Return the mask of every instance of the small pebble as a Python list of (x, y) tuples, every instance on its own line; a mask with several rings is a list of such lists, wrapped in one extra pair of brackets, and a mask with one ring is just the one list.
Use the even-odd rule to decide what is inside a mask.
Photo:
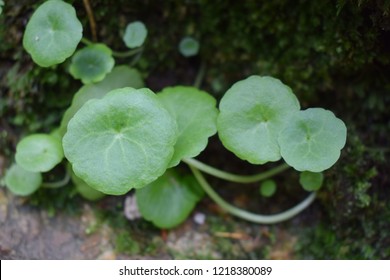
[(205, 223), (206, 215), (202, 213), (197, 212), (197, 213), (194, 214), (193, 219), (196, 224), (203, 225)]
[(124, 206), (124, 214), (127, 219), (132, 221), (141, 217), (141, 215), (138, 208), (135, 195), (131, 196), (127, 196), (125, 199)]

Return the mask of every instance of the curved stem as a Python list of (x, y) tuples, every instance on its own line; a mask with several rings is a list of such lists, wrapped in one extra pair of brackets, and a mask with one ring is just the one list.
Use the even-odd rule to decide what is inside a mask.
[(266, 179), (275, 175), (291, 167), (285, 163), (278, 166), (269, 170), (258, 174), (252, 175), (238, 175), (223, 171), (205, 164), (193, 158), (183, 159), (182, 161), (189, 165), (198, 169), (208, 174), (221, 179), (234, 182), (241, 183), (251, 183), (260, 181)]
[(70, 175), (68, 171), (67, 173), (66, 171), (65, 176), (62, 180), (55, 182), (43, 182), (41, 186), (44, 188), (59, 188), (64, 186), (68, 184), (70, 180)]
[(227, 202), (215, 192), (212, 188), (208, 183), (199, 170), (192, 166), (189, 166), (191, 170), (201, 186), (208, 195), (222, 208), (231, 214), (251, 222), (265, 224), (272, 224), (281, 222), (289, 219), (293, 217), (298, 214), (309, 206), (314, 200), (316, 196), (315, 192), (311, 193), (308, 197), (297, 205), (290, 209), (280, 213), (276, 214), (266, 215), (262, 215), (249, 212), (232, 205)]
[(138, 48), (123, 52), (116, 51), (112, 51), (113, 56), (120, 58), (124, 58), (132, 56), (136, 54), (137, 54), (143, 50), (143, 49), (144, 48), (140, 47)]

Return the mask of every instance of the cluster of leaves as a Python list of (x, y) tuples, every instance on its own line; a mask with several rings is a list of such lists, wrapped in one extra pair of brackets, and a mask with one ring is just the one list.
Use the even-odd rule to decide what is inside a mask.
[[(143, 82), (136, 70), (125, 66), (114, 66), (113, 52), (104, 44), (89, 43), (85, 48), (75, 51), (82, 36), (82, 27), (72, 6), (62, 1), (50, 0), (41, 5), (33, 15), (27, 25), (22, 44), (37, 64), (45, 68), (61, 63), (71, 56), (70, 75), (86, 84), (75, 94), (71, 106), (66, 112), (58, 129), (49, 134), (34, 134), (23, 139), (17, 146), (16, 163), (7, 173), (6, 182), (9, 188), (19, 195), (28, 195), (35, 191), (42, 183), (41, 173), (50, 171), (65, 158), (71, 165), (69, 171), (73, 182), (81, 194), (88, 199), (100, 199), (104, 194), (121, 195), (135, 188), (139, 208), (144, 218), (163, 228), (171, 228), (184, 220), (203, 196), (203, 192), (194, 177), (182, 175), (170, 169), (176, 166), (183, 160), (195, 157), (205, 149), (209, 138), (217, 132), (224, 146), (240, 158), (254, 164), (262, 164), (283, 159), (296, 170), (303, 171), (300, 181), (306, 190), (316, 190), (322, 185), (322, 175), (317, 173), (330, 168), (337, 160), (346, 141), (346, 126), (332, 112), (319, 108), (300, 110), (300, 104), (290, 88), (277, 79), (269, 77), (252, 76), (236, 83), (226, 92), (217, 110), (215, 97), (194, 87), (179, 86), (166, 88), (157, 94), (143, 87)], [(139, 22), (128, 24), (123, 39), (128, 47), (140, 47), (148, 35), (145, 26)], [(193, 39), (185, 38), (179, 48), (184, 56), (192, 56), (198, 52), (199, 46)], [(34, 184), (27, 183), (30, 179)]]

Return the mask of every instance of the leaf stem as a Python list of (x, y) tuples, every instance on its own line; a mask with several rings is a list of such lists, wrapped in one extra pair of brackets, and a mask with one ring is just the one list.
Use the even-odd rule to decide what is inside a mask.
[(60, 188), (68, 184), (70, 180), (70, 176), (69, 172), (66, 171), (64, 178), (62, 180), (54, 182), (43, 182), (41, 186), (44, 188), (52, 188), (52, 189), (56, 188)]
[(301, 202), (295, 206), (283, 212), (276, 214), (267, 215), (263, 215), (252, 213), (242, 209), (230, 204), (217, 194), (208, 183), (201, 173), (198, 169), (190, 165), (191, 170), (201, 186), (204, 190), (211, 198), (215, 202), (222, 208), (233, 215), (241, 218), (248, 221), (256, 223), (265, 224), (273, 224), (288, 220), (307, 208), (314, 200), (316, 196), (316, 192), (311, 193), (310, 195)]
[(204, 77), (205, 76), (206, 68), (206, 64), (203, 62), (202, 61), (200, 68), (198, 72), (195, 80), (193, 86), (197, 88), (200, 88), (201, 85)]
[(81, 39), (81, 42), (88, 46), (94, 44), (93, 42), (84, 37)]
[(193, 158), (183, 159), (182, 161), (189, 165), (198, 169), (208, 174), (221, 179), (228, 181), (239, 183), (251, 183), (261, 181), (282, 172), (291, 167), (285, 163), (269, 170), (258, 174), (252, 175), (240, 175), (234, 174), (224, 171), (218, 169), (203, 163)]
[(113, 56), (120, 58), (124, 58), (129, 57), (135, 55), (139, 53), (143, 50), (143, 47), (138, 47), (140, 48), (136, 48), (128, 51), (123, 52), (117, 51), (112, 51)]
[(83, 0), (83, 2), (85, 9), (86, 10), (90, 25), (92, 35), (93, 39), (93, 41), (97, 42), (97, 35), (96, 28), (97, 30), (96, 24), (96, 20), (95, 22), (93, 11), (90, 4), (89, 0)]

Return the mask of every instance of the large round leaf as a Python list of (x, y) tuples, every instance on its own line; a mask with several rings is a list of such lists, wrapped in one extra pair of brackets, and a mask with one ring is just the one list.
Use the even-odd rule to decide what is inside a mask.
[(102, 44), (92, 44), (78, 51), (73, 55), (71, 64), (69, 70), (70, 74), (76, 79), (80, 79), (84, 84), (88, 84), (98, 82), (104, 79), (107, 73), (111, 72), (114, 66), (115, 62), (112, 56), (112, 51), (106, 45)]
[(144, 188), (136, 190), (136, 198), (139, 210), (142, 215), (146, 220), (150, 221), (159, 228), (172, 228), (183, 222), (189, 215), (194, 208), (197, 202), (202, 198), (203, 194), (202, 190), (193, 176), (179, 176), (174, 170), (170, 169), (165, 174), (149, 185)]
[(277, 141), (277, 137), (293, 113), (298, 111), (300, 107), (297, 99), (289, 87), (285, 85), (280, 81), (271, 77), (266, 77), (252, 76), (244, 80), (235, 83), (225, 94), (220, 103), (220, 112), (217, 125), (219, 137), (226, 148), (234, 153), (240, 158), (248, 161), (254, 164), (261, 164), (271, 161), (276, 161), (281, 158), (280, 151)]
[(177, 138), (177, 129), (175, 121), (160, 103), (154, 93), (146, 89), (135, 90), (129, 87), (112, 91), (103, 98), (98, 100), (90, 100), (81, 108), (69, 122), (67, 132), (63, 138), (63, 144), (66, 157), (71, 162), (74, 173), (92, 187), (104, 193), (116, 195), (124, 194), (132, 188), (141, 188), (153, 181), (164, 173), (173, 155), (173, 148)]
[(63, 137), (64, 133), (65, 135), (67, 125), (69, 121), (74, 115), (88, 100), (93, 99), (99, 99), (106, 95), (110, 91), (116, 89), (125, 87), (140, 88), (144, 87), (144, 83), (140, 74), (136, 69), (123, 65), (114, 67), (112, 71), (101, 81), (95, 84), (91, 84), (82, 86), (78, 92), (74, 95), (71, 106), (66, 110), (61, 122), (60, 131)]
[(177, 86), (166, 88), (157, 95), (159, 99), (175, 119), (178, 125), (179, 135), (178, 139), (175, 145), (175, 151), (171, 161), (170, 166), (175, 166), (184, 158), (196, 157), (200, 152), (204, 150), (208, 142), (208, 138), (216, 133), (216, 119), (218, 114), (218, 110), (216, 107), (216, 100), (207, 93), (192, 87)]
[(5, 178), (5, 183), (8, 189), (13, 193), (17, 195), (23, 196), (27, 196), (31, 194), (37, 190), (40, 186), (42, 182), (42, 178), (41, 173), (37, 172), (32, 172), (28, 171), (16, 164), (13, 164), (7, 172)]
[(23, 45), (26, 50), (31, 56), (35, 63), (43, 67), (48, 67), (62, 62), (73, 54), (82, 37), (82, 26), (76, 15), (75, 10), (71, 5), (62, 1), (52, 0), (44, 3), (38, 7), (27, 24), (23, 39)]
[(29, 171), (34, 172), (46, 172), (50, 170), (59, 163), (61, 162), (64, 156), (62, 147), (60, 139), (59, 139), (54, 136), (46, 134), (34, 134), (26, 137), (21, 140), (18, 144), (16, 148), (16, 153), (15, 157), (16, 161), (20, 166)]
[(144, 42), (147, 36), (147, 29), (143, 23), (139, 21), (135, 21), (127, 25), (125, 32), (123, 36), (123, 40), (128, 48), (133, 48), (140, 47)]
[(321, 108), (313, 108), (298, 112), (292, 116), (288, 124), (279, 137), (278, 141), (280, 146), (283, 159), (292, 167), (299, 171), (303, 171), (320, 172), (329, 168), (337, 161), (340, 156), (340, 151), (344, 146), (346, 142), (346, 136), (347, 130), (345, 125), (342, 120), (336, 118), (332, 112)]

